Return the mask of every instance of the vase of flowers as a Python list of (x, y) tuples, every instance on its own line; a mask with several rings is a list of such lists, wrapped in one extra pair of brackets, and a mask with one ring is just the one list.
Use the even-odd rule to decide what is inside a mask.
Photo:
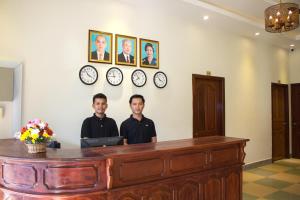
[(26, 145), (28, 149), (28, 153), (37, 153), (46, 152), (46, 146), (49, 141), (51, 141), (53, 135), (53, 131), (49, 128), (48, 123), (43, 122), (39, 119), (35, 119), (28, 122), (28, 124), (21, 129), (20, 134), (20, 141), (24, 142)]

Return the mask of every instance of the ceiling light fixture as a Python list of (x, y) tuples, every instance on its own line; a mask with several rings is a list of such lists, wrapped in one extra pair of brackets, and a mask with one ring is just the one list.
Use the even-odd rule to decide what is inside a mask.
[(257, 32), (256, 31), (255, 36), (259, 36), (260, 34), (261, 33)]
[(290, 47), (294, 47), (296, 45), (292, 44), (291, 43)]
[(281, 0), (280, 1), (280, 3), (267, 8), (265, 11), (265, 29), (267, 32), (276, 33), (285, 32), (293, 30), (299, 27), (299, 7), (297, 4), (293, 3), (282, 3)]
[(208, 20), (209, 18), (209, 16), (205, 15), (207, 16), (203, 16), (203, 20)]

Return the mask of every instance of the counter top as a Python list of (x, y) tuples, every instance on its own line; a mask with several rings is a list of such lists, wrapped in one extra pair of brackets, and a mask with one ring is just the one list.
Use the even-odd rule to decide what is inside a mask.
[(153, 143), (137, 144), (124, 146), (104, 147), (100, 147), (81, 149), (82, 148), (64, 149), (54, 149), (48, 148), (46, 153), (31, 154), (27, 152), (27, 148), (26, 145), (15, 139), (0, 139), (0, 158), (20, 159), (45, 160), (81, 160), (97, 158), (97, 160), (104, 159), (110, 157), (116, 157), (128, 154), (143, 154), (147, 152), (160, 151), (165, 151), (182, 150), (190, 148), (193, 149), (199, 149), (203, 148), (212, 147), (215, 145), (226, 144), (232, 144), (248, 140), (242, 139), (219, 136), (214, 136), (212, 137), (207, 137), (192, 139), (176, 140)]

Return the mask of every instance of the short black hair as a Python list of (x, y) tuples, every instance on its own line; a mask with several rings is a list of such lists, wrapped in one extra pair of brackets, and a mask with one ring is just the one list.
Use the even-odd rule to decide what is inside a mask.
[(145, 102), (145, 100), (143, 96), (138, 94), (134, 94), (136, 95), (132, 95), (130, 98), (129, 103), (131, 104), (133, 99), (137, 98), (141, 99), (144, 104)]
[(150, 43), (146, 43), (145, 47), (145, 51), (147, 51), (147, 47), (151, 47), (154, 53), (154, 48), (152, 44)]
[(93, 97), (93, 102), (94, 104), (95, 100), (99, 98), (100, 99), (105, 99), (107, 102), (107, 98), (106, 95), (105, 95), (102, 93), (97, 93), (99, 94), (95, 94)]

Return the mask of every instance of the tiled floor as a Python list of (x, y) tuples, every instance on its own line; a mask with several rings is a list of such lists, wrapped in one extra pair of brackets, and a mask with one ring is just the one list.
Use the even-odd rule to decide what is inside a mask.
[(249, 170), (244, 171), (243, 176), (243, 200), (300, 200), (300, 159), (284, 159), (286, 160), (281, 160), (269, 165)]

